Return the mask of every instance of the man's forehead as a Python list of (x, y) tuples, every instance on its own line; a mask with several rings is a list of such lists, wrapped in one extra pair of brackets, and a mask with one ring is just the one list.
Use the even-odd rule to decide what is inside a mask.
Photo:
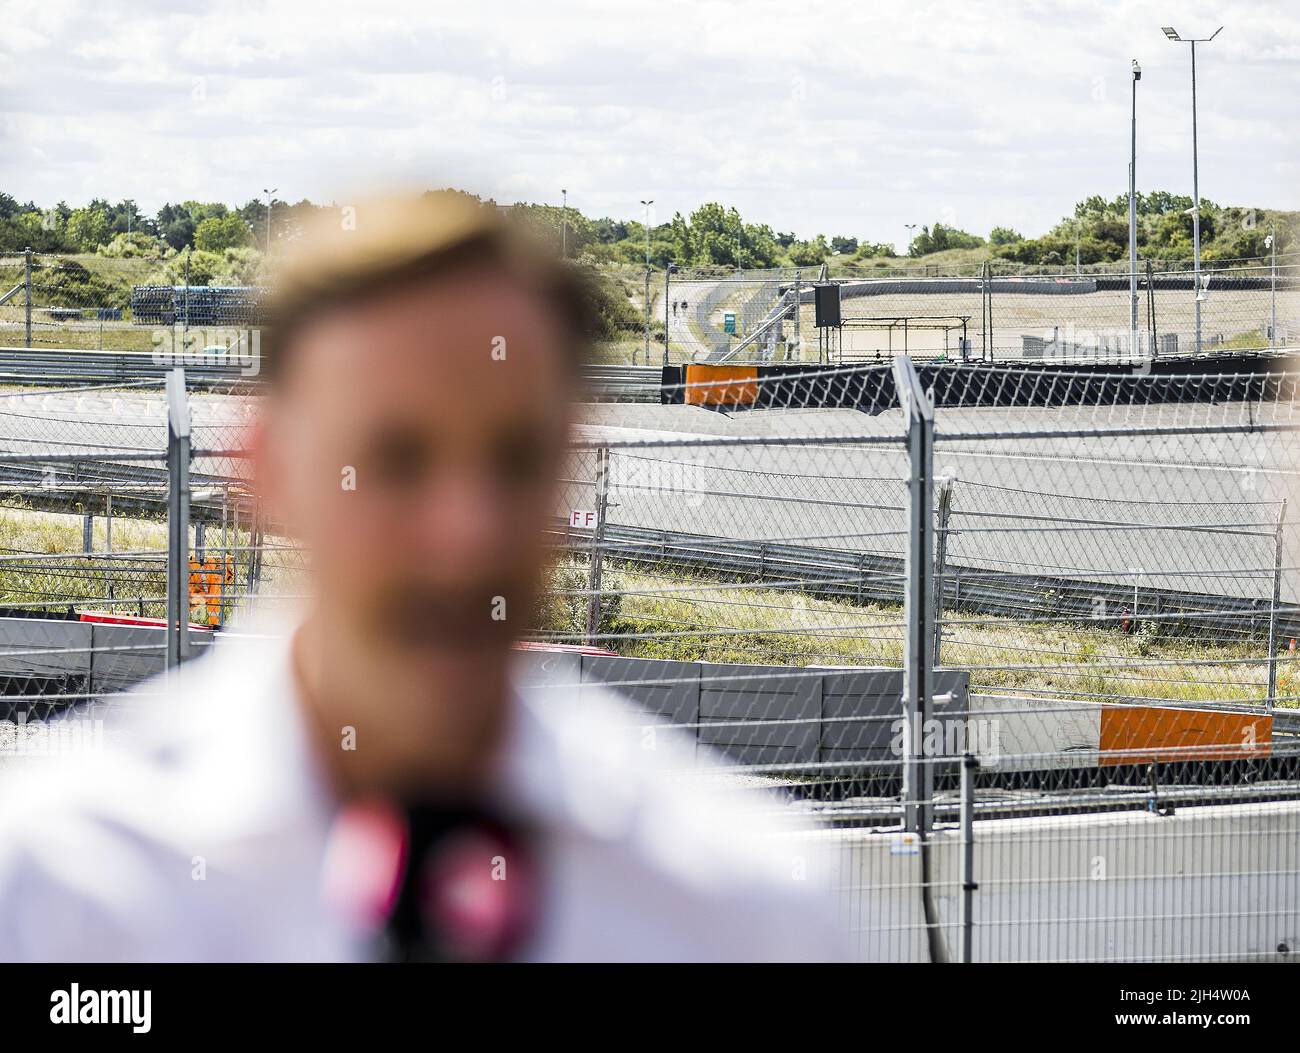
[(502, 381), (519, 372), (511, 366), (552, 364), (556, 370), (567, 372), (571, 351), (566, 344), (566, 330), (555, 306), (545, 297), (504, 271), (486, 267), (412, 281), (325, 308), (297, 330), (286, 373), (317, 367), (334, 368), (350, 364), (364, 376), (367, 367), (399, 360), (409, 366), (425, 365), (434, 370), (454, 360), (459, 370), (477, 363), (492, 368)]

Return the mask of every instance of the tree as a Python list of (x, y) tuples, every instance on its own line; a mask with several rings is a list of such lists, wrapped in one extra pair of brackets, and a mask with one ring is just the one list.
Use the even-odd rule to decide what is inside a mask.
[(157, 221), (161, 236), (174, 250), (180, 251), (192, 245), (196, 225), (192, 217), (184, 209), (168, 204), (158, 212)]
[(100, 245), (108, 243), (112, 236), (107, 216), (101, 208), (84, 208), (74, 210), (68, 218), (65, 225), (66, 236), (83, 252), (94, 252)]
[(805, 241), (797, 242), (789, 248), (789, 255), (791, 263), (796, 266), (818, 266), (825, 262), (831, 253), (830, 247), (824, 235), (819, 234), (815, 238)]
[(163, 253), (163, 243), (155, 236), (143, 230), (134, 230), (129, 234), (124, 232), (116, 234), (107, 244), (100, 246), (98, 251), (101, 256), (120, 258), (135, 258), (158, 259)]
[(195, 248), (202, 251), (218, 253), (227, 249), (248, 246), (253, 242), (253, 236), (248, 224), (236, 213), (226, 213), (219, 216), (210, 216), (199, 223), (194, 232), (193, 244)]
[(915, 236), (909, 248), (909, 256), (920, 256), (951, 249), (974, 248), (984, 244), (984, 239), (978, 236), (941, 223), (937, 221), (932, 227), (923, 226), (920, 234)]
[(696, 209), (688, 219), (690, 256), (684, 257), (684, 262), (702, 266), (715, 265), (725, 265), (738, 266), (742, 258), (743, 246), (743, 224), (737, 209), (728, 209), (716, 202), (709, 202)]
[(1022, 235), (1017, 231), (1008, 227), (995, 227), (990, 231), (989, 242), (994, 245), (1007, 245), (1024, 240)]
[(855, 253), (858, 247), (858, 239), (854, 237), (844, 236), (832, 236), (830, 244), (833, 253), (844, 255), (849, 255)]
[(856, 254), (859, 259), (880, 258), (893, 258), (897, 256), (895, 246), (889, 242), (873, 243), (865, 241), (859, 244)]
[(616, 220), (609, 217), (604, 217), (593, 221), (592, 225), (596, 239), (602, 243), (611, 244), (626, 240), (630, 233), (630, 226), (628, 222)]

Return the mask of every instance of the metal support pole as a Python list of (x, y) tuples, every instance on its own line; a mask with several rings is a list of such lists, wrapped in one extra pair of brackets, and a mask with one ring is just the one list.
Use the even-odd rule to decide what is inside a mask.
[(674, 268), (670, 263), (665, 270), (665, 291), (664, 310), (665, 324), (664, 343), (663, 366), (669, 366), (670, 328), (669, 314), (670, 308), (670, 277)]
[(1129, 169), (1129, 223), (1130, 317), (1130, 343), (1129, 354), (1131, 359), (1138, 354), (1137, 341), (1138, 316), (1137, 277), (1137, 244), (1136, 240), (1137, 218), (1136, 195), (1136, 87), (1140, 74), (1134, 59), (1134, 71), (1131, 77), (1132, 99), (1131, 122), (1131, 159)]
[(985, 265), (987, 269), (988, 277), (986, 283), (987, 317), (989, 352), (989, 360), (992, 361), (996, 358), (993, 310), (992, 282), (993, 278), (991, 261), (986, 261)]
[(25, 346), (30, 348), (32, 344), (32, 326), (31, 322), (32, 308), (32, 249), (28, 246), (25, 250), (25, 275), (24, 279), (25, 301)]
[(253, 528), (248, 574), (248, 591), (250, 595), (255, 594), (260, 585), (260, 579), (263, 561), (263, 547), (264, 534), (262, 517), (260, 509), (255, 508), (252, 514)]
[(168, 374), (166, 385), (168, 412), (168, 530), (166, 663), (169, 668), (176, 667), (188, 657), (188, 592), (190, 493), (189, 467), (190, 459), (190, 419), (186, 393), (184, 368), (178, 366)]
[(644, 330), (644, 357), (645, 365), (649, 366), (650, 321), (651, 305), (650, 291), (651, 285), (651, 273), (648, 264), (645, 273), (644, 310), (645, 319)]
[(645, 315), (644, 338), (644, 364), (649, 367), (651, 303), (650, 291), (651, 285), (651, 253), (650, 230), (650, 207), (654, 203), (652, 198), (640, 201), (645, 211), (644, 231), (645, 235), (645, 288), (644, 305)]
[(190, 321), (189, 287), (190, 283), (190, 249), (187, 248), (184, 263), (183, 319), (182, 340), (182, 357), (188, 350), (188, 332)]
[(799, 361), (803, 361), (803, 353), (801, 343), (801, 271), (796, 268), (795, 275), (794, 298), (794, 333), (795, 349)]
[(989, 261), (984, 261), (981, 272), (981, 318), (982, 340), (982, 360), (991, 361), (993, 357), (992, 312), (991, 279), (991, 265)]
[(1268, 678), (1267, 711), (1271, 715), (1276, 704), (1277, 686), (1277, 634), (1278, 610), (1280, 602), (1281, 577), (1283, 558), (1283, 534), (1287, 504), (1286, 498), (1281, 501), (1275, 533), (1275, 563), (1269, 621), (1268, 648)]
[(609, 447), (600, 447), (597, 451), (595, 484), (596, 490), (596, 523), (592, 538), (591, 548), (586, 626), (586, 641), (589, 647), (596, 645), (600, 627), (600, 607), (602, 583), (603, 543), (609, 484)]
[(93, 552), (93, 514), (86, 512), (83, 516), (83, 553), (89, 554)]
[(974, 829), (973, 824), (975, 797), (975, 776), (979, 766), (978, 758), (967, 752), (962, 759), (960, 816), (961, 838), (961, 884), (959, 962), (970, 964), (973, 960), (973, 894), (978, 888), (974, 875)]
[(233, 582), (233, 574), (228, 574), (227, 569), (230, 565), (229, 536), (229, 512), (230, 492), (228, 484), (223, 491), (221, 529), (221, 552), (220, 563), (221, 587), (219, 609), (219, 622), (224, 627), (228, 619), (229, 587)]
[(1146, 275), (1148, 294), (1148, 321), (1150, 341), (1150, 358), (1153, 362), (1158, 355), (1157, 332), (1157, 321), (1155, 299), (1153, 265), (1149, 258), (1146, 262)]
[(1277, 348), (1276, 297), (1277, 255), (1277, 240), (1275, 228), (1270, 231), (1271, 264), (1270, 272), (1271, 309), (1270, 334), (1270, 348)]
[(1195, 349), (1198, 354), (1202, 351), (1201, 272), (1200, 227), (1200, 205), (1198, 163), (1197, 117), (1196, 92), (1196, 41), (1192, 40), (1191, 46), (1193, 161), (1194, 190), (1193, 198), (1195, 315)]
[(940, 480), (937, 508), (936, 549), (934, 580), (933, 666), (941, 665), (942, 622), (944, 605), (944, 582), (949, 532), (949, 524), (954, 478), (946, 477)]
[(932, 824), (933, 768), (923, 753), (924, 733), (930, 714), (933, 692), (933, 615), (934, 519), (933, 496), (933, 409), (910, 358), (901, 356), (894, 361), (894, 377), (905, 420), (909, 469), (909, 515), (905, 554), (904, 618), (906, 629), (903, 676), (902, 716), (904, 721), (902, 794), (905, 829), (926, 836)]

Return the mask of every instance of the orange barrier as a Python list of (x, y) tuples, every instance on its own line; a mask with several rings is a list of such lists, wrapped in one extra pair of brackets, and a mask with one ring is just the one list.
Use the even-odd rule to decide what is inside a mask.
[(228, 592), (232, 594), (235, 580), (235, 570), (233, 556), (227, 555), (224, 562), (224, 569), (216, 557), (189, 560), (189, 592), (191, 620), (209, 626), (219, 626), (221, 621), (222, 596)]
[(1268, 756), (1271, 748), (1272, 716), (1227, 712), (1143, 706), (1106, 706), (1101, 708), (1100, 737), (1101, 765), (1108, 766), (1156, 761), (1215, 760)]
[(752, 406), (758, 398), (758, 367), (699, 364), (690, 364), (685, 367), (685, 377), (684, 402), (689, 405), (712, 406)]

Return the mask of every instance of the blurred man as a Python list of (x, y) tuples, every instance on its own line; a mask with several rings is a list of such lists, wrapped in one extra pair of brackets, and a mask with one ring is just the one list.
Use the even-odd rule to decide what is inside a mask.
[(511, 642), (527, 628), (546, 558), (544, 547), (586, 340), (586, 300), (571, 275), (486, 208), (448, 194), (377, 202), (329, 219), (306, 239), (282, 272), (275, 323), (263, 347), (269, 389), (250, 442), (261, 501), (274, 532), (293, 536), (307, 554), (307, 598), (286, 628), (226, 641), (173, 675), (125, 750), (9, 786), (0, 826), (0, 957), (30, 959), (825, 959), (841, 955), (807, 842), (775, 836), (761, 813), (658, 773), (693, 763), (669, 733), (638, 734), (649, 719), (602, 693), (530, 701), (511, 683)]

